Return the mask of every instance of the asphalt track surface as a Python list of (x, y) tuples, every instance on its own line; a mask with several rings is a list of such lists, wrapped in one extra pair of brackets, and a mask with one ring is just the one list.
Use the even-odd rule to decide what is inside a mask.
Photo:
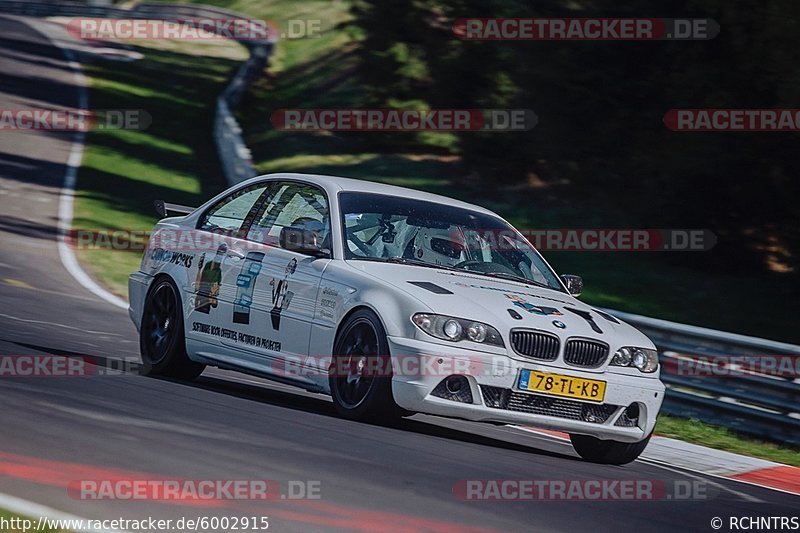
[[(210, 368), (196, 383), (186, 384), (131, 375), (94, 377), (0, 379), (0, 491), (85, 518), (172, 518), (208, 516), (268, 516), (271, 531), (466, 531), (477, 530), (593, 532), (604, 531), (711, 531), (712, 517), (749, 516), (793, 516), (800, 505), (800, 497), (638, 461), (626, 467), (599, 466), (579, 461), (569, 445), (514, 429), (418, 415), (387, 428), (338, 419), (326, 397)], [(61, 264), (56, 247), (58, 202), (72, 139), (71, 133), (21, 133), (3, 131), (0, 140), (0, 355), (82, 354), (107, 358), (137, 358), (138, 338), (126, 312), (103, 301), (77, 283)], [(20, 19), (0, 18), (0, 109), (77, 107), (79, 91), (62, 52)], [(149, 479), (318, 481), (320, 500), (229, 501), (86, 501), (68, 494), (69, 482), (88, 479)], [(708, 498), (684, 501), (465, 501), (454, 496), (453, 486), (465, 479), (612, 480), (654, 480), (665, 485), (696, 480), (708, 485)]]

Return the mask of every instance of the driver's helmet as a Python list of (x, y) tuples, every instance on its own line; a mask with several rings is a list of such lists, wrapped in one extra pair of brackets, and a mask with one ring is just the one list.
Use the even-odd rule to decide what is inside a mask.
[(413, 249), (414, 258), (431, 263), (447, 266), (454, 266), (468, 259), (463, 238), (460, 232), (454, 229), (420, 228), (415, 237)]

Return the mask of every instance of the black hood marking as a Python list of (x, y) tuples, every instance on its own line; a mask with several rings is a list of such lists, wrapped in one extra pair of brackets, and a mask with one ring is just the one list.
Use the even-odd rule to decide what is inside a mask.
[(427, 290), (434, 293), (439, 294), (454, 294), (449, 290), (433, 283), (424, 281), (408, 281), (408, 283), (419, 287)]
[(611, 322), (618, 324), (620, 323), (618, 319), (617, 319), (613, 316), (597, 309), (592, 308), (595, 312), (605, 319)]
[(598, 333), (603, 334), (603, 332), (594, 320), (591, 313), (573, 308), (564, 306), (564, 309), (584, 318), (589, 324), (594, 331)]
[(515, 310), (510, 308), (507, 310), (509, 314), (513, 319), (518, 320), (522, 320), (523, 316)]

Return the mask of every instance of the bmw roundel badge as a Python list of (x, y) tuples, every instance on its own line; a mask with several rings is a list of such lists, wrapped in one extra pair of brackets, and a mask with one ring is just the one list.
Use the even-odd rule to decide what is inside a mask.
[(566, 325), (562, 322), (558, 320), (554, 320), (552, 323), (554, 326), (560, 329), (565, 329), (566, 327)]

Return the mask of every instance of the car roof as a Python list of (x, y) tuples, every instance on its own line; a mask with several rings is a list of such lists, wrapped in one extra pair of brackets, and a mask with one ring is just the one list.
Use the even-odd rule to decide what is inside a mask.
[(326, 189), (329, 194), (335, 194), (340, 191), (359, 192), (398, 196), (448, 205), (472, 210), (499, 217), (496, 213), (483, 207), (440, 195), (425, 192), (413, 189), (380, 183), (366, 180), (325, 175), (294, 173), (277, 173), (258, 176), (247, 181), (255, 182), (265, 179), (284, 179), (305, 181), (316, 184)]

